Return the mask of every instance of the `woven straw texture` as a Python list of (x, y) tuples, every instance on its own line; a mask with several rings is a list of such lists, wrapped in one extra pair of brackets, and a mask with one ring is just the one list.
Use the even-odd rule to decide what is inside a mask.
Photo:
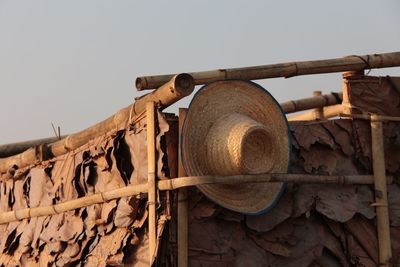
[[(251, 174), (270, 172), (279, 173), (284, 173), (288, 171), (290, 148), (290, 140), (286, 117), (282, 112), (279, 105), (269, 93), (254, 83), (237, 80), (229, 80), (212, 83), (202, 88), (195, 96), (191, 102), (182, 133), (182, 160), (187, 175), (218, 175)], [(205, 195), (223, 207), (246, 214), (257, 214), (267, 211), (275, 204), (282, 192), (283, 188), (283, 183), (270, 183), (268, 184), (213, 185), (202, 185), (198, 187)]]

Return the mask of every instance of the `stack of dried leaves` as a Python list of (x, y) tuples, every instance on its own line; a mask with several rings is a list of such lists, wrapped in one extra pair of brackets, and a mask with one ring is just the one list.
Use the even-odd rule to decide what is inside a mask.
[[(148, 266), (147, 240), (145, 222), (147, 218), (147, 195), (139, 195), (119, 199), (51, 216), (44, 216), (0, 225), (0, 265), (5, 266), (61, 266), (72, 265), (99, 266), (128, 264)], [(113, 189), (147, 181), (147, 147), (145, 118), (125, 130), (116, 132), (100, 137), (79, 149), (58, 158), (16, 171), (13, 175), (3, 175), (1, 183), (1, 212), (30, 207), (46, 206)], [(160, 138), (169, 129), (166, 122), (159, 114), (159, 126), (157, 140), (158, 176), (164, 178), (161, 170), (163, 153), (160, 147)], [(166, 210), (162, 202), (158, 212), (161, 220)]]
[[(371, 205), (374, 201), (373, 187), (365, 185), (306, 185), (294, 184), (288, 185), (282, 199), (272, 211), (260, 216), (246, 216), (223, 209), (215, 205), (194, 189), (192, 191), (190, 201), (189, 252), (189, 266), (308, 266), (378, 266), (378, 250), (374, 209)], [(336, 120), (325, 122), (300, 122), (291, 124), (293, 136), (292, 173), (329, 174), (335, 175), (348, 174), (372, 174), (369, 123), (364, 121)], [(393, 263), (400, 265), (400, 189), (398, 177), (400, 173), (400, 124), (386, 123), (384, 127), (387, 172), (395, 177), (395, 183), (388, 186), (393, 256)]]

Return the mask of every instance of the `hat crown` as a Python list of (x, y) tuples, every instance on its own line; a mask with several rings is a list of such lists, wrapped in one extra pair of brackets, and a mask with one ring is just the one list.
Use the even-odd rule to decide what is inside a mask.
[[(285, 116), (274, 98), (266, 91), (258, 85), (248, 81), (228, 80), (210, 83), (198, 91), (191, 102), (181, 133), (181, 148), (182, 164), (188, 176), (253, 174), (271, 172), (276, 173), (287, 172), (289, 164), (290, 146), (290, 134)], [(259, 214), (273, 208), (285, 188), (283, 183), (242, 183), (240, 184), (206, 184), (197, 186), (207, 197), (224, 207), (235, 211), (247, 214)]]
[(271, 136), (268, 127), (243, 114), (235, 113), (230, 113), (220, 117), (214, 122), (210, 128), (205, 141), (206, 145), (206, 159), (208, 168), (211, 174), (225, 175), (244, 174), (253, 174), (269, 172), (273, 166), (274, 162), (274, 147), (272, 143)]

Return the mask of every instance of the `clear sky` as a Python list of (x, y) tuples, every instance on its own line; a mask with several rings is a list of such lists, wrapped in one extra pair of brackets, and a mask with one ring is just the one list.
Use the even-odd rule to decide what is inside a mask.
[[(52, 123), (61, 127), (62, 134), (76, 132), (104, 119), (123, 107), (129, 105), (138, 94), (134, 86), (135, 77), (145, 75), (184, 72), (275, 63), (297, 60), (322, 59), (357, 54), (392, 52), (400, 50), (400, 1), (344, 0), (326, 1), (243, 1), (226, 0), (178, 1), (79, 1), (75, 0), (55, 1), (0, 1), (0, 143), (6, 143), (53, 136)], [(341, 90), (341, 73), (256, 81), (268, 90), (280, 101), (311, 96), (313, 89), (325, 92)], [(400, 75), (400, 68), (371, 71), (372, 75)], [(177, 106), (187, 106), (191, 98), (187, 98), (168, 110), (175, 111)]]

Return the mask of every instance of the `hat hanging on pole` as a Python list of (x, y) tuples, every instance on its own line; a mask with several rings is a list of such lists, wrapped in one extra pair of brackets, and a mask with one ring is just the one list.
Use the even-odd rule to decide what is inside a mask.
[[(253, 174), (268, 173), (284, 173), (288, 172), (291, 145), (289, 127), (285, 116), (276, 100), (265, 90), (260, 86), (252, 82), (238, 80), (216, 81), (199, 90), (192, 100), (183, 126), (181, 138), (183, 166), (188, 176)], [(269, 210), (276, 204), (284, 189), (284, 183), (248, 183), (246, 184), (212, 184), (196, 186), (211, 200), (228, 209), (247, 214), (260, 214)]]

